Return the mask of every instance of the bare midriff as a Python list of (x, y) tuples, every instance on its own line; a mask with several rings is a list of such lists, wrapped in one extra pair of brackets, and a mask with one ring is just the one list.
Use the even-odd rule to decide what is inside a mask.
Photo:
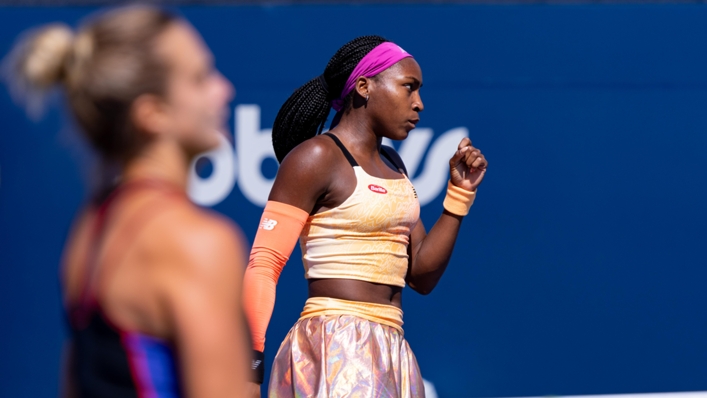
[(373, 283), (359, 280), (349, 279), (309, 279), (309, 297), (327, 297), (345, 300), (366, 302), (379, 304), (390, 305), (400, 308), (402, 307), (402, 287)]

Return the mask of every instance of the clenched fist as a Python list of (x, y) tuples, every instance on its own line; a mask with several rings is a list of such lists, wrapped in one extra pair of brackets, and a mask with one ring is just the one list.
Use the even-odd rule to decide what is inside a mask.
[(483, 179), (487, 169), (488, 163), (484, 156), (479, 149), (472, 146), (472, 141), (468, 138), (464, 138), (460, 143), (457, 150), (450, 160), (450, 177), (452, 184), (465, 190), (470, 191), (475, 191)]

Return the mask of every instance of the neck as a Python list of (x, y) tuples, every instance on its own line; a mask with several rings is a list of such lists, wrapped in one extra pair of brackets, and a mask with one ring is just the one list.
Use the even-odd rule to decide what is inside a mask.
[(183, 190), (186, 190), (190, 162), (191, 160), (176, 144), (169, 142), (155, 142), (150, 144), (145, 148), (134, 158), (127, 162), (123, 170), (122, 176), (123, 182), (127, 182), (146, 179), (162, 181), (178, 187)]
[(382, 138), (376, 135), (369, 120), (360, 109), (351, 109), (348, 114), (342, 116), (341, 120), (335, 129), (337, 134), (341, 136), (347, 144), (347, 148), (352, 152), (360, 156), (365, 156), (377, 158), (379, 155)]

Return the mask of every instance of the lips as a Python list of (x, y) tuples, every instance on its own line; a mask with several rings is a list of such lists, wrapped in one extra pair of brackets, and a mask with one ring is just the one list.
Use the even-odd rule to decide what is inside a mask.
[(408, 120), (407, 123), (408, 127), (410, 127), (410, 129), (414, 129), (419, 121), (419, 119), (411, 119), (413, 120)]

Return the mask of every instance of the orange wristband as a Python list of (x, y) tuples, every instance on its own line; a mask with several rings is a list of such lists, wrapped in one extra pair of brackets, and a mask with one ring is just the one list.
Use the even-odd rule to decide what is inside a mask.
[(443, 203), (443, 208), (455, 215), (463, 216), (467, 215), (476, 197), (476, 191), (468, 191), (454, 185), (449, 180), (446, 196)]

